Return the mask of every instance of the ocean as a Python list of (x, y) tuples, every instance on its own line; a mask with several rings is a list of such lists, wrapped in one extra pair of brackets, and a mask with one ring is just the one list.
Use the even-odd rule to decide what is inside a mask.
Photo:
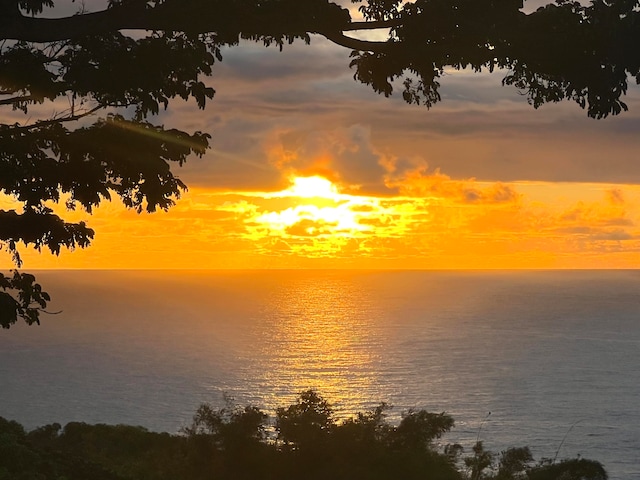
[(53, 298), (49, 310), (62, 312), (42, 317), (42, 326), (19, 325), (0, 332), (0, 415), (31, 428), (58, 421), (141, 425), (151, 430), (175, 432), (188, 425), (197, 407), (204, 401), (222, 407), (226, 397), (241, 405), (253, 404), (272, 414), (276, 407), (289, 405), (302, 390), (314, 388), (334, 405), (337, 418), (344, 418), (384, 402), (391, 404), (390, 421), (398, 421), (409, 408), (451, 413), (457, 424), (442, 442), (461, 442), (468, 453), (477, 438), (496, 453), (510, 446), (529, 446), (537, 458), (589, 458), (602, 462), (613, 480), (640, 479), (640, 271), (305, 271), (40, 271), (36, 276)]

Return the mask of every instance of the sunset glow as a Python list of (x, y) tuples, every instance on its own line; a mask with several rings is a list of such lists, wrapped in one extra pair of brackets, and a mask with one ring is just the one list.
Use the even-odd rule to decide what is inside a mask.
[(293, 196), (303, 198), (339, 199), (340, 195), (338, 194), (336, 186), (332, 184), (329, 180), (319, 176), (314, 176), (310, 177), (292, 177), (292, 186), (287, 191)]
[(378, 199), (371, 197), (340, 194), (337, 187), (327, 179), (317, 176), (312, 177), (294, 177), (290, 188), (274, 194), (272, 198), (279, 198), (292, 205), (280, 210), (272, 210), (261, 213), (246, 221), (248, 225), (248, 238), (258, 240), (267, 237), (280, 238), (289, 243), (293, 251), (304, 252), (310, 256), (318, 256), (331, 255), (342, 249), (353, 239), (363, 239), (369, 236), (384, 234), (375, 227), (371, 220), (384, 214)]
[(295, 205), (280, 211), (271, 211), (258, 215), (253, 219), (259, 228), (255, 232), (266, 229), (272, 233), (284, 236), (290, 234), (302, 236), (308, 235), (325, 238), (348, 235), (372, 230), (369, 226), (361, 224), (359, 220), (364, 216), (358, 210), (364, 205), (370, 205), (376, 200), (368, 198), (339, 194), (337, 187), (328, 180), (318, 176), (311, 177), (294, 177), (290, 188), (281, 192), (277, 192), (273, 197), (288, 198), (294, 200)]
[[(63, 251), (59, 257), (22, 249), (22, 255), (28, 268), (295, 268), (631, 268), (638, 265), (637, 254), (640, 248), (640, 188), (634, 185), (578, 184), (567, 185), (536, 182), (493, 183), (452, 179), (440, 172), (414, 170), (388, 178), (389, 195), (343, 193), (348, 187), (319, 176), (290, 176), (284, 189), (273, 191), (219, 191), (192, 189), (168, 212), (139, 215), (114, 202), (104, 204), (90, 216), (80, 211), (65, 213), (71, 221), (85, 220), (98, 232), (91, 248), (71, 252)], [(4, 199), (3, 204), (8, 209), (11, 200)], [(64, 212), (64, 208), (58, 204), (54, 209)]]

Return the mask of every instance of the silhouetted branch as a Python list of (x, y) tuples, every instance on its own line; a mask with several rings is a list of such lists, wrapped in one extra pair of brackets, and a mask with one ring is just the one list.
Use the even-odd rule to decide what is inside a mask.
[(102, 105), (99, 105), (92, 108), (81, 113), (73, 114), (66, 116), (61, 117), (57, 117), (45, 120), (40, 120), (34, 123), (29, 125), (19, 126), (13, 126), (13, 128), (19, 131), (27, 131), (36, 129), (44, 127), (48, 125), (58, 124), (76, 121), (91, 115), (96, 112), (106, 107)]
[[(21, 96), (4, 99), (0, 99), (0, 106), (5, 105), (11, 105), (20, 102), (25, 102), (34, 100), (34, 97), (31, 95), (23, 95), (25, 96)], [(4, 92), (0, 92), (1, 95)]]
[[(354, 50), (361, 51), (365, 51), (377, 53), (381, 53), (390, 52), (390, 47), (394, 44), (391, 42), (386, 42), (363, 40), (353, 38), (345, 35), (339, 31), (335, 31), (329, 32), (325, 31), (321, 31), (316, 33), (318, 33), (337, 45), (345, 47)], [(385, 28), (383, 27), (373, 27), (376, 28)]]
[(377, 29), (381, 29), (392, 28), (397, 27), (402, 25), (402, 19), (397, 18), (395, 19), (384, 20), (376, 21), (356, 21), (352, 22), (347, 26), (342, 29), (342, 31), (372, 30)]

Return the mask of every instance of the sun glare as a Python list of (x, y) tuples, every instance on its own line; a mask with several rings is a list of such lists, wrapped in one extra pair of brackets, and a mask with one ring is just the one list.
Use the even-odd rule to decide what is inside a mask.
[(359, 222), (361, 216), (353, 206), (359, 206), (370, 201), (367, 197), (357, 197), (339, 193), (337, 186), (327, 179), (319, 176), (293, 177), (291, 181), (292, 185), (287, 189), (277, 193), (277, 197), (289, 198), (294, 201), (294, 205), (280, 210), (266, 212), (254, 219), (257, 224), (268, 229), (274, 234), (279, 234), (285, 236), (311, 236), (325, 239), (332, 237), (344, 237), (357, 232), (363, 232), (371, 230), (370, 226)]
[(291, 195), (303, 198), (319, 198), (334, 199), (339, 197), (337, 188), (332, 182), (325, 178), (318, 176), (312, 176), (310, 177), (293, 177), (292, 180), (293, 185), (286, 191), (291, 193)]

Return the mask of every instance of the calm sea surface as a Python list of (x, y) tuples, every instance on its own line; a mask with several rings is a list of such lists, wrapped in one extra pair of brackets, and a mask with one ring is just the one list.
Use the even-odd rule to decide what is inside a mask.
[(0, 416), (19, 421), (30, 429), (47, 423), (76, 421), (137, 424), (155, 430), (175, 432), (187, 424), (200, 402), (222, 406), (225, 393), (239, 404), (256, 404), (271, 413), (276, 406), (288, 405), (300, 391), (313, 387), (332, 402), (340, 417), (371, 408), (383, 401), (393, 404), (392, 421), (412, 407), (449, 412), (456, 420), (456, 428), (444, 441), (461, 441), (468, 451), (478, 436), (492, 450), (529, 444), (536, 457), (586, 457), (602, 461), (613, 479), (640, 479), (640, 271), (516, 272), (379, 272), (357, 271), (148, 272), (132, 271), (84, 272), (39, 272), (38, 279), (54, 297), (51, 310), (64, 310), (58, 315), (45, 317), (41, 327), (18, 326), (0, 333)]

